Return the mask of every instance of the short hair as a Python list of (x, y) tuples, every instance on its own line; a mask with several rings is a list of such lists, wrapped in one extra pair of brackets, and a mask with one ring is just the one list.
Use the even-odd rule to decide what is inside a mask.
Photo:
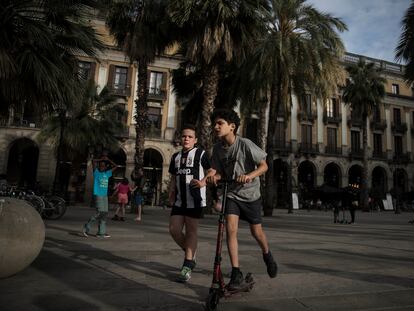
[(181, 132), (181, 133), (185, 130), (187, 129), (192, 130), (195, 132), (195, 136), (197, 139), (197, 133), (196, 126), (192, 124), (186, 124), (182, 127)]
[(238, 128), (240, 125), (240, 118), (239, 116), (234, 110), (226, 108), (218, 108), (220, 109), (215, 109), (211, 115), (210, 119), (213, 124), (217, 118), (219, 118), (223, 119), (230, 124), (232, 123), (235, 124), (235, 128), (234, 133), (236, 133)]

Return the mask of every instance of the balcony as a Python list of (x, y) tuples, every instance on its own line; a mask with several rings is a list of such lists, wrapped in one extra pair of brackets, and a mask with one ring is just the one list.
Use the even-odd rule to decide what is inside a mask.
[(274, 143), (274, 150), (278, 153), (282, 155), (288, 155), (291, 151), (291, 146), (290, 142), (288, 142), (280, 140), (275, 140)]
[(302, 122), (312, 122), (312, 123), (316, 120), (317, 116), (314, 112), (310, 113), (303, 111), (299, 111), (297, 115), (298, 120)]
[(394, 164), (407, 164), (411, 161), (410, 156), (409, 154), (405, 153), (394, 153), (394, 156), (391, 163)]
[(109, 89), (111, 93), (112, 94), (116, 96), (127, 97), (131, 96), (131, 87), (130, 85), (120, 84), (115, 84), (111, 86), (110, 85)]
[(363, 157), (363, 149), (351, 149), (351, 151), (349, 153), (349, 158), (350, 160), (357, 159), (362, 159)]
[(370, 125), (370, 126), (372, 130), (383, 131), (386, 129), (387, 125), (385, 120), (383, 120), (379, 119), (381, 120), (371, 120)]
[(331, 146), (327, 145), (325, 148), (325, 154), (336, 155), (341, 155), (342, 153), (342, 148), (340, 147), (335, 146)]
[(298, 151), (299, 153), (308, 154), (317, 154), (317, 146), (315, 144), (307, 143), (300, 143), (299, 146)]
[(386, 160), (387, 158), (387, 153), (382, 151), (374, 150), (372, 155), (372, 159), (375, 160)]
[(148, 90), (148, 99), (159, 100), (166, 100), (166, 90), (164, 90), (159, 88), (155, 88), (149, 87)]
[(337, 124), (337, 125), (341, 123), (342, 121), (342, 116), (339, 114), (332, 116), (328, 116), (325, 111), (323, 118), (323, 122), (326, 124)]
[(151, 139), (159, 139), (163, 138), (161, 136), (162, 133), (160, 128), (157, 128), (153, 126), (151, 126), (145, 130), (145, 137)]
[(357, 127), (361, 128), (363, 126), (363, 122), (362, 118), (349, 118), (349, 116), (347, 121), (348, 127)]
[(8, 118), (4, 117), (0, 117), (0, 126), (3, 127), (12, 127), (31, 128), (41, 128), (42, 126), (42, 122), (33, 120), (20, 119), (16, 118), (14, 120), (10, 121)]
[(399, 122), (401, 123), (393, 123), (391, 127), (393, 133), (399, 133), (404, 134), (407, 130), (407, 124), (405, 123)]

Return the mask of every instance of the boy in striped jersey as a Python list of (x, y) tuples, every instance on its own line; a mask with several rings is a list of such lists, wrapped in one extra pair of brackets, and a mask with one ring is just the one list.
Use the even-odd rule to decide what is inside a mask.
[(183, 127), (181, 137), (182, 151), (176, 153), (172, 156), (169, 169), (169, 173), (172, 175), (169, 194), (169, 201), (172, 206), (169, 229), (171, 235), (177, 244), (184, 250), (185, 254), (184, 262), (178, 278), (179, 281), (186, 282), (191, 278), (191, 272), (195, 266), (195, 262), (194, 258), (197, 246), (197, 237), (198, 223), (202, 213), (202, 208), (206, 206), (206, 177), (214, 175), (215, 171), (211, 167), (209, 160), (205, 151), (194, 146), (197, 142), (196, 131), (195, 127), (191, 125), (187, 125)]

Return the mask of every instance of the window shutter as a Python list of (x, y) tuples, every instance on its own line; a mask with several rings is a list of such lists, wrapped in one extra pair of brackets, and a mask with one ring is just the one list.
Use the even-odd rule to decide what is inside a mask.
[(91, 65), (90, 69), (89, 76), (88, 78), (91, 79), (95, 81), (96, 64), (95, 62), (94, 62), (92, 62)]
[(133, 67), (131, 65), (129, 68), (128, 66), (127, 79), (127, 83), (126, 81), (127, 86), (131, 86), (132, 76), (133, 71)]
[(107, 85), (109, 88), (113, 88), (114, 82), (114, 77), (115, 67), (114, 65), (110, 65), (109, 68), (108, 78)]
[(162, 76), (161, 90), (164, 90), (165, 91), (167, 87), (167, 74), (165, 71)]

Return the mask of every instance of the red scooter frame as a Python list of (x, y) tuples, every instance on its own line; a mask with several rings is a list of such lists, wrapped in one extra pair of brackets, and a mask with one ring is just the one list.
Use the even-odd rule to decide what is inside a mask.
[(212, 311), (216, 310), (219, 302), (220, 298), (225, 297), (227, 298), (236, 293), (249, 291), (253, 288), (254, 282), (251, 273), (248, 273), (245, 278), (246, 285), (244, 288), (236, 290), (230, 290), (226, 287), (223, 276), (221, 268), (221, 262), (222, 258), (221, 256), (225, 225), (225, 213), (227, 204), (227, 200), (228, 184), (235, 181), (221, 180), (223, 181), (218, 182), (223, 185), (223, 196), (221, 210), (219, 215), (218, 226), (218, 231), (216, 249), (213, 272), (213, 278), (211, 286), (209, 290), (209, 294), (206, 301), (206, 311)]

